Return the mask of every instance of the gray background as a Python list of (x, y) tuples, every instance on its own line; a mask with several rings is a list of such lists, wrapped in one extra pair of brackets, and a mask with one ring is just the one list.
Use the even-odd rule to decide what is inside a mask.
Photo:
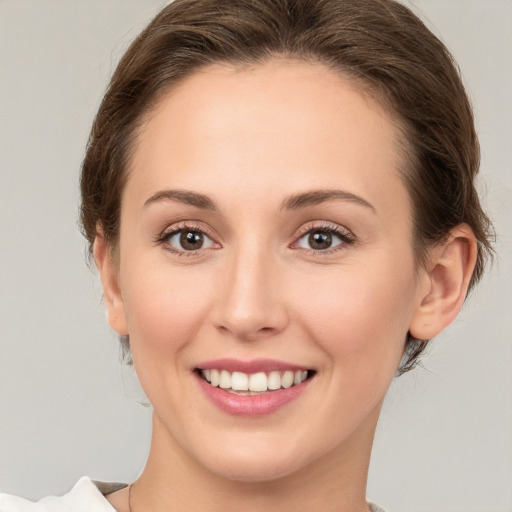
[[(0, 489), (34, 499), (67, 491), (82, 474), (104, 480), (131, 481), (143, 466), (149, 443), (150, 410), (130, 370), (119, 365), (117, 341), (106, 325), (97, 276), (87, 268), (84, 242), (77, 231), (78, 171), (91, 122), (112, 69), (129, 42), (165, 2), (154, 0), (44, 0), (0, 0)], [(413, 3), (458, 59), (475, 108), (482, 147), (481, 191), (499, 235), (497, 264), (484, 280), (454, 325), (438, 338), (425, 361), (425, 368), (397, 380), (391, 388), (378, 431), (369, 482), (369, 497), (396, 512), (512, 512), (512, 164), (512, 2), (508, 0), (421, 0)]]

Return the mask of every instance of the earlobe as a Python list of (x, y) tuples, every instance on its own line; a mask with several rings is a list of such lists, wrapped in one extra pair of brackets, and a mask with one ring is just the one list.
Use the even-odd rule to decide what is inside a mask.
[(128, 335), (128, 331), (123, 302), (119, 281), (118, 269), (105, 238), (102, 235), (100, 230), (95, 239), (93, 249), (94, 258), (100, 277), (107, 314), (107, 319), (110, 327), (120, 335)]
[(462, 224), (451, 230), (446, 242), (440, 246), (435, 247), (430, 251), (429, 267), (423, 270), (423, 284), (417, 307), (412, 319), (409, 331), (414, 338), (426, 340), (435, 337), (454, 320), (462, 307), (475, 266), (477, 254), (477, 243), (473, 232), (468, 225)]

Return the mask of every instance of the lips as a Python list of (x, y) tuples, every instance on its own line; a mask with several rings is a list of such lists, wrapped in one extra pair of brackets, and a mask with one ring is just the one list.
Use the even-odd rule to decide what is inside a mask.
[(251, 416), (269, 414), (275, 412), (298, 397), (309, 383), (315, 372), (302, 367), (273, 360), (256, 360), (248, 362), (226, 359), (201, 363), (195, 370), (199, 385), (210, 401), (224, 412), (235, 415), (247, 415)]

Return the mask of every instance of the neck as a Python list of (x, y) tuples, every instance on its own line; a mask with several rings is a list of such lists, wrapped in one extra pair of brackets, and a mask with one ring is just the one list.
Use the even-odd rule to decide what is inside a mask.
[(258, 512), (267, 509), (277, 512), (287, 512), (291, 510), (321, 510), (325, 512), (366, 512), (366, 483), (372, 442), (379, 411), (377, 409), (368, 422), (341, 445), (322, 457), (288, 475), (269, 481), (239, 481), (227, 478), (209, 470), (201, 465), (180, 447), (166, 429), (157, 416), (153, 417), (153, 432), (151, 448), (146, 466), (141, 476), (133, 485), (131, 500), (131, 512), (150, 510), (156, 512), (172, 510), (180, 510), (208, 512)]

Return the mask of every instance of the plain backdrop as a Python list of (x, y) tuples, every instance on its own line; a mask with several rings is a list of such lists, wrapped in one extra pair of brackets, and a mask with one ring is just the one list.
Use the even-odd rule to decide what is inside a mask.
[[(143, 466), (150, 436), (150, 411), (130, 369), (120, 365), (117, 339), (107, 327), (97, 275), (87, 267), (85, 244), (77, 229), (78, 173), (91, 122), (114, 66), (132, 39), (165, 2), (153, 0), (0, 0), (0, 490), (36, 499), (44, 495), (65, 493), (83, 474), (102, 480), (129, 481), (136, 478)], [(421, 369), (396, 380), (390, 391), (377, 433), (367, 496), (395, 512), (512, 512), (512, 36), (512, 2), (508, 0), (419, 0), (412, 5), (455, 54), (475, 108), (482, 149), (481, 189), (484, 203), (496, 225), (498, 260), (465, 307), (457, 322), (433, 343)]]

